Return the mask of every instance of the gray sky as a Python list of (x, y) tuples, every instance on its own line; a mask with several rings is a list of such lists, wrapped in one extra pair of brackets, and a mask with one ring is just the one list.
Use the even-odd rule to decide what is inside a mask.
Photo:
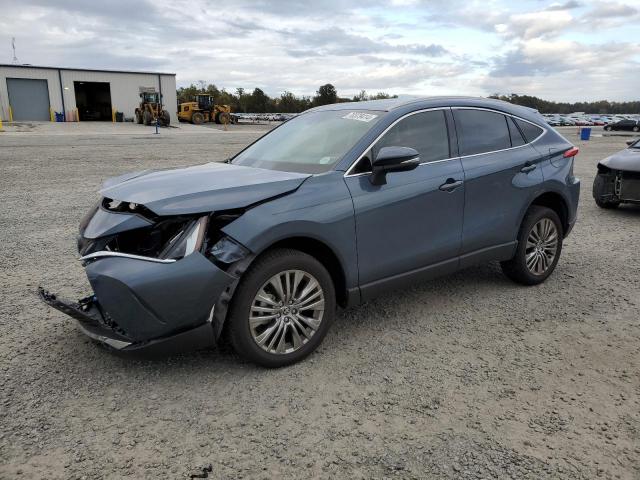
[(637, 100), (640, 96), (640, 7), (635, 0), (590, 1), (496, 0), (370, 0), (366, 1), (236, 0), (226, 2), (171, 0), (138, 1), (112, 0), (0, 0), (0, 63), (12, 62), (11, 39), (15, 35), (19, 62), (37, 65), (152, 70), (176, 72), (179, 86), (202, 80), (230, 90), (259, 87), (274, 96), (286, 90), (311, 96), (321, 83), (333, 83), (341, 96), (350, 96), (365, 88), (369, 93), (487, 95), (495, 92), (529, 94), (557, 101), (596, 100)]

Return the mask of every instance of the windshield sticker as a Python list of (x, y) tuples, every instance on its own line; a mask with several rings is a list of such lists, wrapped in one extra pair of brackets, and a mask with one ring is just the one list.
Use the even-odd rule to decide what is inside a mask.
[(376, 118), (378, 115), (366, 113), (358, 112), (351, 112), (341, 118), (348, 119), (356, 120), (358, 121), (369, 122)]

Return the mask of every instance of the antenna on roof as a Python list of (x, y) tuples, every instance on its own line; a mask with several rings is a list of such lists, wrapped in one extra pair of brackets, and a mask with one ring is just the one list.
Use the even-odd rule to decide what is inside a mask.
[(12, 37), (12, 41), (13, 59), (13, 64), (17, 64), (19, 63), (18, 59), (16, 55), (15, 41), (15, 37)]

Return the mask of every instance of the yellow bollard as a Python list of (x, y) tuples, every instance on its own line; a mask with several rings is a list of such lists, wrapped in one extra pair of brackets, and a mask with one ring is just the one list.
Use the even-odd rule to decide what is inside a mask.
[(12, 108), (9, 104), (9, 121), (12, 122), (13, 122), (13, 115)]
[(4, 132), (3, 127), (1, 115), (0, 117), (0, 132)]
[(116, 110), (112, 108), (112, 123), (115, 123), (116, 115)]
[(53, 110), (54, 109), (50, 108), (50, 122), (54, 122), (54, 115)]

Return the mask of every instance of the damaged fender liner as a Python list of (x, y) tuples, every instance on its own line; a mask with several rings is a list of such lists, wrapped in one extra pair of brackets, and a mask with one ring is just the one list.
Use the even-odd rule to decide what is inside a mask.
[(85, 270), (95, 294), (76, 303), (66, 302), (41, 289), (40, 296), (49, 305), (78, 320), (83, 332), (97, 340), (119, 350), (131, 350), (153, 345), (167, 339), (188, 336), (198, 344), (205, 340), (210, 345), (214, 343), (211, 325), (207, 322), (214, 304), (222, 293), (235, 279), (208, 260), (201, 254), (196, 252), (178, 261), (171, 263), (157, 263), (133, 258), (105, 257), (89, 263)]

